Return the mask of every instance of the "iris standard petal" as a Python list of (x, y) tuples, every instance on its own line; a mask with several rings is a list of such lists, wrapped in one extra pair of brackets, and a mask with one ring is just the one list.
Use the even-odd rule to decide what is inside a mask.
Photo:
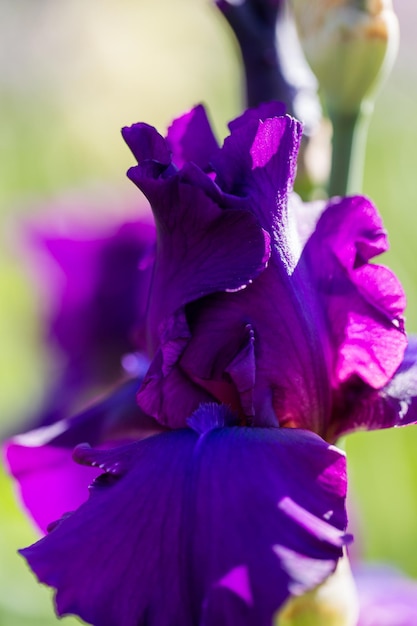
[(143, 123), (138, 123), (122, 129), (122, 135), (127, 144), (138, 162), (145, 160), (151, 160), (165, 166), (169, 165), (171, 161), (171, 153), (169, 147), (163, 137), (150, 125)]
[[(259, 226), (256, 220), (250, 213), (234, 209), (223, 210), (208, 197), (200, 188), (188, 183), (183, 183), (177, 176), (167, 180), (157, 182), (154, 188), (160, 198), (150, 202), (157, 205), (156, 218), (158, 226), (158, 246), (152, 288), (152, 293), (148, 315), (151, 322), (151, 333), (157, 322), (172, 316), (179, 308), (192, 301), (218, 291), (232, 291), (242, 289), (264, 270), (269, 257), (269, 237)], [(242, 250), (242, 240), (246, 243)]]
[(288, 196), (293, 184), (296, 168), (296, 162), (302, 131), (301, 123), (288, 116), (275, 117), (263, 119), (255, 116), (255, 110), (250, 114), (244, 114), (240, 120), (231, 125), (232, 132), (225, 140), (222, 149), (214, 156), (213, 166), (217, 176), (216, 181), (223, 191), (229, 194), (246, 199), (247, 207), (258, 219), (263, 228), (271, 235), (273, 244), (272, 252), (279, 257), (284, 271), (292, 271), (300, 251), (295, 234), (295, 223), (292, 214), (288, 213)]
[(212, 157), (218, 149), (218, 145), (213, 133), (205, 110), (202, 105), (198, 105), (187, 113), (173, 121), (167, 132), (167, 143), (172, 152), (172, 159), (177, 168), (181, 169), (187, 162), (192, 162), (199, 166), (202, 170), (207, 171), (210, 169), (210, 162)]
[(345, 504), (346, 484), (344, 455), (313, 434), (293, 429), (258, 429), (226, 426), (227, 408), (203, 404), (190, 421), (194, 429), (176, 430), (113, 450), (99, 451), (83, 447), (75, 452), (79, 461), (102, 469), (104, 473), (92, 486), (90, 499), (74, 513), (55, 525), (51, 533), (36, 544), (22, 551), (39, 580), (57, 589), (56, 603), (59, 614), (74, 613), (96, 626), (155, 626), (203, 624), (207, 626), (270, 626), (273, 615), (291, 593), (299, 594), (324, 580), (335, 568), (347, 540)]
[[(158, 232), (158, 243), (148, 315), (149, 345), (155, 356), (138, 397), (140, 405), (162, 422), (171, 426), (184, 425), (184, 417), (197, 407), (200, 402), (212, 399), (211, 392), (202, 388), (183, 371), (171, 374), (186, 344), (189, 333), (184, 308), (187, 304), (212, 293), (224, 291), (231, 292), (243, 289), (265, 270), (270, 254), (270, 237), (260, 226), (255, 216), (243, 209), (241, 200), (232, 202), (199, 167), (188, 162), (179, 173), (169, 164), (154, 165), (152, 149), (158, 140), (150, 138), (143, 141), (146, 146), (151, 146), (150, 154), (142, 152), (143, 161), (129, 171), (129, 176), (147, 196), (154, 211)], [(142, 135), (153, 135), (157, 132), (145, 126), (139, 130)], [(187, 400), (186, 405), (175, 400), (181, 396)], [(170, 392), (177, 394), (175, 399)]]
[[(218, 291), (242, 289), (265, 268), (270, 254), (269, 237), (250, 213), (239, 208), (227, 209), (223, 208), (226, 199), (210, 178), (195, 165), (189, 164), (178, 173), (174, 171), (149, 168), (149, 159), (145, 160), (129, 170), (128, 175), (147, 196), (152, 206), (158, 231), (158, 243), (149, 313), (152, 335), (162, 319), (167, 319), (188, 302)], [(147, 134), (157, 134), (155, 130), (147, 129)], [(247, 244), (242, 249), (242, 240)], [(155, 143), (149, 138), (148, 143)]]

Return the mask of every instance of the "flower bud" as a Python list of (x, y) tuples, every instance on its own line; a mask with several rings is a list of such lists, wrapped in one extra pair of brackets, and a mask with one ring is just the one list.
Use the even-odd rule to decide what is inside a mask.
[(358, 112), (365, 107), (372, 107), (373, 97), (378, 86), (391, 69), (398, 49), (399, 35), (398, 20), (392, 8), (392, 0), (317, 0), (311, 3), (304, 0), (292, 0), (293, 7), (300, 38), (306, 57), (319, 81), (322, 92), (329, 110), (334, 113), (346, 115)]
[(345, 555), (339, 562), (335, 572), (321, 585), (301, 596), (293, 596), (283, 607), (275, 619), (274, 626), (323, 626), (356, 626), (359, 614), (359, 607), (356, 589), (347, 556)]

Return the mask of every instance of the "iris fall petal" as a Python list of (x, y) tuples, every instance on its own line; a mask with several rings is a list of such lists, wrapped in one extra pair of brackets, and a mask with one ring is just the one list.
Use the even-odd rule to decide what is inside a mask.
[(319, 583), (333, 571), (347, 541), (345, 503), (346, 488), (345, 461), (343, 454), (313, 434), (293, 429), (258, 429), (227, 426), (224, 421), (227, 408), (204, 404), (191, 419), (192, 429), (180, 429), (109, 451), (98, 451), (85, 447), (77, 448), (76, 457), (82, 463), (101, 468), (104, 473), (93, 483), (90, 499), (74, 513), (56, 524), (48, 536), (22, 552), (41, 582), (57, 588), (56, 602), (59, 614), (74, 613), (96, 626), (123, 626), (180, 624), (184, 626), (200, 623), (206, 626), (225, 625), (270, 626), (273, 615), (291, 593), (299, 593)]

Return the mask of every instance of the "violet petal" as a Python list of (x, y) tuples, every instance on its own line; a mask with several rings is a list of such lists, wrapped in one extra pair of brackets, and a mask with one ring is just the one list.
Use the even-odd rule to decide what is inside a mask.
[(205, 171), (209, 170), (211, 159), (218, 149), (218, 145), (210, 126), (205, 109), (202, 105), (198, 105), (187, 113), (173, 121), (167, 132), (167, 143), (172, 152), (172, 159), (179, 170), (188, 162), (193, 162)]
[(372, 203), (364, 197), (331, 200), (318, 221), (314, 232), (306, 244), (303, 256), (310, 272), (327, 318), (327, 325), (335, 356), (335, 381), (343, 382), (355, 374), (374, 388), (379, 388), (386, 384), (399, 365), (406, 346), (402, 314), (405, 307), (405, 296), (399, 281), (386, 267), (367, 263), (371, 259), (388, 248), (387, 239), (381, 219)]
[[(129, 175), (148, 197), (154, 212), (158, 230), (158, 244), (148, 317), (153, 341), (158, 343), (159, 324), (189, 302), (218, 291), (242, 289), (264, 270), (270, 255), (269, 236), (260, 227), (256, 219), (249, 212), (236, 209), (222, 209), (200, 186), (206, 184), (212, 186), (211, 181), (195, 166), (189, 165), (181, 173), (167, 178), (155, 177), (139, 166), (130, 170)], [(242, 247), (242, 240), (247, 244)]]
[(388, 428), (413, 424), (417, 424), (417, 336), (409, 336), (408, 342), (403, 361), (390, 381), (380, 390), (376, 390), (358, 379), (354, 379), (343, 385), (336, 397), (333, 424), (335, 431), (335, 438), (353, 431), (365, 428), (369, 430)]
[[(200, 434), (190, 429), (172, 431), (110, 451), (98, 451), (83, 447), (76, 454), (80, 462), (99, 467), (105, 472), (93, 486), (90, 499), (80, 509), (57, 524), (49, 535), (22, 552), (41, 582), (55, 587), (58, 614), (74, 613), (95, 626), (122, 626), (182, 624), (270, 626), (274, 614), (291, 593), (301, 593), (322, 581), (333, 571), (347, 541), (345, 504), (346, 482), (344, 455), (311, 433), (289, 429), (257, 429), (237, 427), (218, 427), (217, 406), (203, 406), (192, 419), (205, 425)], [(207, 412), (213, 416), (215, 426), (207, 428)]]

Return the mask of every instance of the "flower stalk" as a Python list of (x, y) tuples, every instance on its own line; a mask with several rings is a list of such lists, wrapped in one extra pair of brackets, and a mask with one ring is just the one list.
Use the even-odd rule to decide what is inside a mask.
[(351, 113), (341, 113), (330, 110), (329, 115), (333, 128), (332, 149), (332, 159), (328, 190), (329, 197), (337, 195), (352, 195), (361, 191), (363, 182), (367, 137), (371, 112), (362, 110)]

